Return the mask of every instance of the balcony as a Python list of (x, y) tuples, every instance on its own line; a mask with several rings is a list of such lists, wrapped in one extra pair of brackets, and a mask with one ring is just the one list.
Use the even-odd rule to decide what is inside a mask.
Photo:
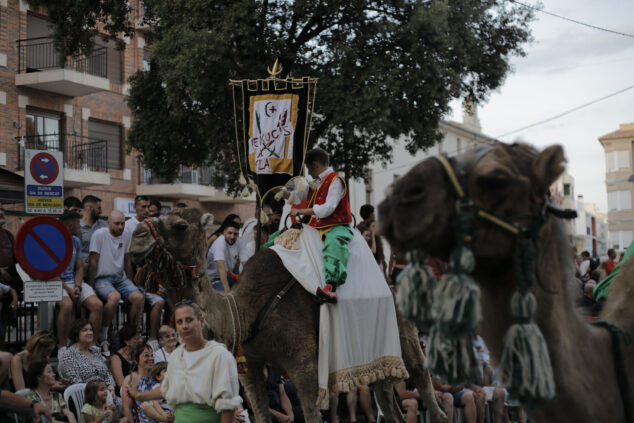
[(106, 47), (95, 48), (89, 57), (81, 55), (68, 58), (63, 62), (51, 39), (46, 37), (17, 40), (18, 58), (18, 71), (16, 75), (16, 86), (27, 87), (72, 97), (82, 96), (110, 89), (110, 83), (107, 77), (108, 52)]
[(146, 170), (141, 181), (137, 186), (137, 195), (168, 197), (176, 199), (181, 199), (186, 198), (206, 202), (236, 203), (243, 202), (252, 202), (256, 200), (254, 195), (247, 198), (234, 198), (229, 196), (222, 190), (214, 187), (210, 185), (213, 173), (213, 167), (195, 168), (181, 166), (178, 176), (175, 180), (169, 181), (163, 178), (158, 178), (152, 175), (151, 171)]
[(62, 151), (64, 155), (64, 186), (71, 188), (96, 185), (110, 185), (110, 176), (108, 172), (107, 147), (107, 141), (80, 136), (73, 134), (65, 134), (50, 134), (16, 137), (18, 153), (18, 169), (23, 175), (24, 167), (24, 149), (31, 149), (53, 151)]

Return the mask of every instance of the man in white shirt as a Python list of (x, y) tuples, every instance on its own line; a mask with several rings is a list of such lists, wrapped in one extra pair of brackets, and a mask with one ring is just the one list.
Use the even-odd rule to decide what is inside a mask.
[(123, 236), (125, 221), (123, 213), (117, 210), (113, 210), (107, 220), (108, 227), (97, 230), (93, 235), (90, 244), (89, 269), (89, 282), (94, 288), (98, 295), (104, 303), (102, 325), (100, 337), (102, 342), (107, 340), (107, 332), (116, 312), (119, 301), (122, 297), (131, 304), (128, 321), (135, 325), (143, 306), (143, 295), (130, 279), (132, 272), (131, 263), (127, 252), (129, 240)]
[(229, 274), (237, 274), (239, 271), (239, 265), (249, 259), (243, 241), (238, 239), (239, 227), (239, 223), (233, 222), (228, 222), (223, 234), (213, 243), (208, 252), (207, 257), (207, 272), (211, 280), (213, 288), (221, 292), (229, 292), (230, 288), (235, 282), (237, 275), (229, 279)]
[(134, 202), (134, 208), (136, 215), (132, 217), (125, 222), (124, 235), (130, 239), (137, 225), (142, 221), (146, 219), (149, 215), (149, 208), (150, 202), (148, 197), (139, 195), (135, 197)]
[(92, 195), (86, 195), (82, 202), (83, 209), (82, 218), (80, 221), (81, 239), (82, 243), (81, 258), (86, 264), (88, 262), (90, 245), (91, 238), (95, 231), (101, 228), (106, 228), (107, 226), (106, 222), (100, 218), (101, 212), (101, 199)]
[[(344, 181), (329, 165), (329, 157), (327, 152), (319, 147), (308, 152), (305, 157), (306, 165), (311, 176), (319, 185), (317, 189), (311, 188), (307, 191), (293, 191), (294, 203), (298, 206), (292, 208), (290, 212), (291, 216), (303, 215), (302, 221), (319, 230), (324, 244), (323, 252), (324, 258), (324, 273), (326, 285), (317, 289), (316, 296), (329, 303), (337, 303), (337, 298), (334, 293), (337, 287), (345, 283), (347, 276), (347, 264), (349, 256), (348, 245), (354, 234), (350, 228), (352, 220), (347, 190)], [(290, 193), (285, 190), (284, 196), (289, 199)]]
[(588, 271), (590, 264), (590, 254), (588, 251), (584, 251), (581, 253), (581, 257), (582, 261), (579, 265), (579, 270), (581, 278), (584, 278), (588, 272)]

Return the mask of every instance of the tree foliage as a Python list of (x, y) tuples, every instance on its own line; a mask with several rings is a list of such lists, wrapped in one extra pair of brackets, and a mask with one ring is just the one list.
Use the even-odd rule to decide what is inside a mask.
[(438, 128), (439, 120), (447, 114), (451, 99), (469, 97), (475, 102), (484, 100), (489, 92), (501, 85), (509, 71), (509, 56), (524, 54), (523, 47), (530, 37), (531, 10), (502, 0), (143, 0), (152, 34), (144, 34), (152, 43), (151, 71), (140, 71), (132, 77), (128, 103), (135, 118), (128, 136), (129, 146), (142, 152), (144, 165), (160, 176), (175, 177), (180, 165), (214, 164), (225, 171), (215, 173), (234, 181), (236, 154), (232, 92), (228, 84), (229, 79), (266, 77), (266, 69), (278, 57), (286, 75), (319, 77), (311, 141), (331, 151), (334, 166), (354, 178), (363, 177), (368, 164), (377, 160), (385, 162), (391, 158), (390, 138), (402, 138), (411, 153), (431, 146), (441, 138)]
[[(89, 54), (95, 44), (95, 37), (99, 35), (105, 39), (118, 37), (122, 35), (129, 36), (133, 34), (133, 29), (129, 20), (131, 9), (127, 1), (123, 0), (27, 0), (31, 9), (45, 8), (49, 20), (53, 27), (53, 41), (62, 58), (79, 54)], [(119, 48), (123, 49), (124, 45), (122, 40), (118, 39)]]

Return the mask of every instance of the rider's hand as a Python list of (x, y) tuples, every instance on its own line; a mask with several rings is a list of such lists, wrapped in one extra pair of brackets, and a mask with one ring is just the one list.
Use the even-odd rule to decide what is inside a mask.
[(300, 209), (291, 208), (293, 209), (291, 209), (289, 214), (294, 217), (295, 216), (299, 215), (300, 214), (301, 214), (299, 210)]

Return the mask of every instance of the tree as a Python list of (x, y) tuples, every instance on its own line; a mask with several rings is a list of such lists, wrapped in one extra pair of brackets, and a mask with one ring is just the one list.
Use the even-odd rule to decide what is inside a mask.
[[(95, 37), (100, 36), (105, 39), (119, 37), (120, 35), (129, 36), (133, 35), (133, 29), (129, 19), (131, 9), (127, 1), (123, 0), (27, 0), (31, 9), (45, 8), (50, 22), (53, 27), (53, 38), (55, 46), (62, 59), (79, 54), (90, 54), (95, 44)], [(124, 42), (118, 38), (118, 45), (119, 49), (124, 49)]]
[(534, 16), (531, 9), (501, 0), (152, 0), (144, 0), (153, 46), (150, 72), (140, 71), (132, 77), (129, 104), (135, 118), (128, 135), (129, 146), (142, 152), (144, 165), (160, 176), (174, 178), (180, 165), (213, 164), (224, 169), (215, 176), (227, 176), (230, 184), (236, 180), (236, 155), (232, 92), (228, 84), (229, 79), (260, 78), (277, 57), (287, 74), (299, 77), (307, 75), (319, 78), (311, 139), (331, 152), (334, 166), (353, 178), (363, 177), (368, 164), (374, 161), (390, 161), (392, 149), (388, 139), (402, 137), (410, 153), (430, 147), (441, 138), (438, 128), (439, 120), (448, 113), (450, 99), (468, 97), (474, 102), (484, 101), (490, 91), (500, 86), (510, 69), (508, 62), (511, 55), (524, 55), (523, 45), (530, 40), (529, 24)]

